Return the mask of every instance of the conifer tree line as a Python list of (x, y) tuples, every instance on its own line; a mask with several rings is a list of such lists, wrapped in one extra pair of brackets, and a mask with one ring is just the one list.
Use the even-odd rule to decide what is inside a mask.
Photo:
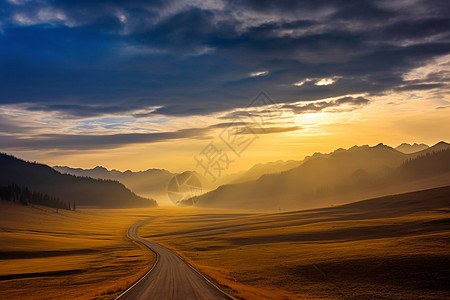
[[(153, 199), (149, 199), (138, 196), (118, 181), (106, 180), (101, 180), (88, 177), (79, 177), (67, 174), (63, 174), (46, 165), (28, 162), (6, 154), (0, 153), (0, 187), (7, 187), (10, 185), (16, 185), (23, 189), (27, 187), (29, 191), (39, 192), (48, 196), (58, 198), (61, 202), (69, 204), (73, 209), (73, 204), (92, 207), (103, 208), (121, 208), (157, 206), (157, 202)], [(54, 204), (59, 202), (48, 198), (44, 201), (51, 203), (56, 206), (67, 206), (64, 204)], [(31, 200), (22, 200), (30, 202)], [(8, 200), (10, 196), (8, 193)]]
[(406, 160), (401, 166), (402, 169), (410, 172), (424, 174), (442, 172), (447, 172), (450, 168), (450, 148), (446, 149), (435, 151), (428, 153)]
[(68, 202), (61, 201), (59, 198), (47, 195), (42, 193), (31, 191), (27, 188), (22, 188), (14, 184), (3, 187), (0, 187), (0, 199), (17, 203), (26, 206), (32, 204), (45, 206), (55, 208), (57, 209), (74, 210), (76, 209), (75, 202), (72, 205)]

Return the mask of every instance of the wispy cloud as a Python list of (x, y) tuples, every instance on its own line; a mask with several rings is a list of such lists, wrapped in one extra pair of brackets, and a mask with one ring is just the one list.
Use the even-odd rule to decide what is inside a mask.
[(315, 83), (315, 85), (322, 86), (329, 85), (333, 84), (336, 80), (332, 78), (323, 78), (321, 79)]
[(326, 78), (307, 78), (303, 80), (295, 82), (291, 85), (299, 87), (305, 85), (305, 84), (310, 82), (317, 86), (323, 86), (330, 85), (336, 82), (342, 76), (332, 76), (334, 77)]
[(293, 83), (294, 86), (302, 86), (306, 83), (312, 81), (312, 79), (308, 78), (305, 79), (300, 81), (298, 81)]
[(370, 101), (366, 98), (360, 96), (358, 97), (347, 96), (331, 100), (327, 100), (310, 102), (302, 102), (294, 104), (287, 104), (282, 106), (282, 108), (291, 110), (295, 114), (311, 113), (316, 112), (320, 112), (332, 108), (337, 108), (341, 107), (345, 105), (355, 108), (363, 105), (367, 105)]
[(258, 72), (253, 72), (249, 74), (250, 77), (254, 77), (265, 76), (269, 74), (269, 71), (256, 71)]

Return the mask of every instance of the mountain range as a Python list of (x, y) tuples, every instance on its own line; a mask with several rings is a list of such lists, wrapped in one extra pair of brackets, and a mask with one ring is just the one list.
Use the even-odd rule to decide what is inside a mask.
[[(163, 203), (168, 201), (167, 188), (170, 179), (177, 174), (164, 169), (150, 169), (143, 171), (133, 172), (129, 170), (122, 172), (114, 169), (109, 170), (101, 166), (97, 166), (91, 169), (73, 168), (66, 166), (54, 166), (53, 168), (60, 173), (99, 179), (115, 180), (120, 182), (134, 192), (142, 196), (151, 198)], [(286, 161), (279, 160), (275, 162), (263, 163), (257, 164), (248, 170), (222, 176), (216, 182), (212, 182), (208, 178), (197, 172), (193, 171), (186, 171), (182, 173), (188, 173), (193, 172), (201, 182), (204, 191), (209, 191), (215, 189), (221, 185), (231, 183), (240, 183), (257, 179), (263, 175), (282, 172), (294, 168), (303, 162), (294, 160)]]
[(79, 207), (118, 208), (141, 207), (148, 207), (157, 205), (156, 201), (138, 196), (119, 182), (111, 180), (95, 179), (88, 177), (82, 177), (66, 174), (62, 174), (48, 166), (43, 164), (28, 162), (6, 154), (0, 153), (0, 186), (16, 185), (22, 188), (27, 188), (34, 192), (44, 193), (50, 196), (59, 198), (62, 202), (75, 203)]
[(223, 185), (214, 190), (200, 196), (197, 200), (197, 206), (204, 207), (262, 210), (282, 210), (305, 209), (344, 203), (371, 197), (376, 197), (394, 193), (406, 192), (423, 188), (431, 188), (450, 184), (450, 144), (442, 142), (430, 147), (420, 151), (408, 154), (382, 144), (373, 147), (365, 146), (355, 146), (349, 149), (339, 149), (329, 154), (316, 154), (307, 158), (298, 167), (276, 174), (263, 175), (259, 179), (243, 183)]
[(123, 172), (116, 170), (109, 170), (101, 166), (90, 169), (72, 168), (65, 166), (54, 166), (53, 168), (59, 172), (78, 176), (84, 176), (97, 179), (112, 180), (118, 181), (137, 194), (149, 198), (155, 199), (159, 202), (163, 201), (167, 196), (167, 185), (169, 181), (175, 174), (163, 169), (149, 169), (145, 171), (133, 172), (129, 170)]
[(415, 144), (402, 143), (402, 144), (394, 148), (397, 150), (404, 153), (408, 154), (421, 151), (426, 149), (430, 147), (429, 146), (425, 144), (421, 143), (422, 144), (413, 143)]
[[(324, 204), (341, 202), (340, 198), (349, 197), (348, 193), (334, 193), (334, 199), (325, 200), (326, 190), (349, 184), (345, 181), (352, 181), (360, 182), (364, 176), (374, 176), (386, 168), (395, 168), (409, 158), (446, 147), (447, 143), (441, 142), (431, 148), (424, 144), (410, 144), (404, 143), (394, 148), (381, 144), (371, 148), (367, 145), (359, 146), (354, 146), (348, 149), (340, 148), (330, 153), (316, 153), (301, 160), (280, 161), (257, 164), (248, 170), (223, 176), (213, 183), (201, 174), (194, 172), (202, 184), (204, 195), (200, 197), (198, 205), (208, 207), (262, 209), (287, 209), (314, 206), (320, 203)], [(177, 174), (164, 169), (152, 169), (136, 172), (128, 171), (109, 170), (101, 166), (90, 169), (73, 168), (65, 166), (55, 166), (54, 169), (65, 174), (118, 181), (137, 194), (154, 199), (161, 203), (168, 203), (167, 188), (170, 179)], [(317, 198), (314, 202), (309, 204), (304, 201), (302, 205), (293, 200), (299, 192), (291, 189), (300, 184), (303, 188), (303, 199)], [(362, 193), (360, 186), (355, 196), (371, 195), (378, 196), (384, 194), (366, 191)], [(274, 201), (264, 201), (258, 196), (258, 200), (254, 199), (261, 192), (263, 198), (278, 199)], [(258, 182), (270, 186), (260, 188)], [(256, 189), (248, 195), (243, 191)], [(272, 181), (278, 188), (272, 189)], [(235, 198), (234, 192), (241, 196)], [(227, 201), (221, 197), (230, 197)], [(286, 197), (286, 193), (293, 194)], [(270, 180), (266, 178), (277, 178)]]

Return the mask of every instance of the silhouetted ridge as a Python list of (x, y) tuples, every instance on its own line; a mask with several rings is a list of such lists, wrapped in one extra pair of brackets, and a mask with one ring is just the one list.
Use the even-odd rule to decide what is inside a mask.
[(417, 153), (405, 154), (381, 143), (373, 147), (364, 146), (360, 147), (353, 147), (348, 150), (334, 152), (324, 155), (315, 155), (305, 160), (300, 166), (278, 174), (271, 174), (263, 175), (257, 180), (239, 184), (224, 185), (199, 197), (197, 202), (198, 206), (221, 208), (236, 208), (270, 210), (283, 210), (302, 209), (339, 204), (358, 200), (362, 198), (377, 197), (392, 193), (400, 193), (412, 191), (418, 187), (423, 188), (431, 188), (450, 183), (450, 157), (447, 143), (440, 143)]
[(127, 207), (145, 207), (157, 205), (155, 201), (138, 196), (117, 181), (96, 179), (65, 174), (60, 173), (48, 166), (43, 164), (27, 162), (6, 154), (0, 154), (0, 186), (6, 186), (14, 184), (22, 188), (27, 187), (31, 190), (51, 196), (59, 198), (63, 201), (72, 203), (75, 202), (80, 206), (90, 206), (110, 208)]
[(118, 181), (137, 194), (154, 199), (161, 199), (167, 196), (167, 185), (169, 181), (175, 174), (163, 169), (150, 169), (143, 171), (133, 172), (129, 170), (123, 172), (113, 169), (114, 170), (109, 170), (101, 166), (96, 166), (95, 168), (89, 169), (73, 168), (65, 166), (55, 166), (54, 169), (64, 174), (69, 174), (79, 176), (84, 176), (99, 179), (106, 179)]
[[(27, 188), (22, 188), (14, 184), (4, 187), (0, 187), (0, 200), (8, 201), (16, 203), (23, 205), (27, 205), (32, 204), (45, 206), (60, 209), (72, 210), (70, 203), (62, 201), (59, 198), (50, 196), (46, 194), (31, 191)], [(75, 211), (75, 203), (73, 208)]]

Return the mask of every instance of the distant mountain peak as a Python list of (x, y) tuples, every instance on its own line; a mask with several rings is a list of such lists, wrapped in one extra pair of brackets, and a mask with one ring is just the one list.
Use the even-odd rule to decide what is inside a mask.
[(109, 171), (107, 169), (102, 166), (95, 166), (97, 167), (93, 168), (93, 170), (98, 170)]
[(431, 151), (437, 151), (446, 149), (450, 148), (450, 144), (444, 141), (441, 141), (426, 149), (428, 152)]
[(396, 150), (406, 154), (414, 153), (417, 152), (422, 151), (429, 148), (429, 146), (425, 144), (421, 143), (420, 144), (416, 143), (412, 144), (406, 143), (403, 143), (395, 148)]
[(347, 150), (343, 148), (339, 148), (335, 150), (331, 153), (333, 154), (334, 153), (344, 152), (347, 151)]
[[(367, 145), (357, 146), (359, 145), (355, 145), (353, 146), (352, 147), (348, 149), (348, 151), (352, 151), (360, 149), (365, 149), (370, 147)], [(337, 150), (341, 149), (343, 148), (340, 148)]]
[(123, 184), (134, 192), (140, 195), (155, 199), (157, 198), (163, 201), (166, 194), (167, 183), (174, 174), (164, 169), (150, 169), (143, 171), (132, 172), (130, 169), (123, 172), (116, 169), (107, 170), (104, 166), (99, 165), (90, 169), (73, 168), (65, 166), (55, 166), (54, 169), (62, 173), (85, 177), (89, 177), (97, 179), (110, 180), (118, 181)]

